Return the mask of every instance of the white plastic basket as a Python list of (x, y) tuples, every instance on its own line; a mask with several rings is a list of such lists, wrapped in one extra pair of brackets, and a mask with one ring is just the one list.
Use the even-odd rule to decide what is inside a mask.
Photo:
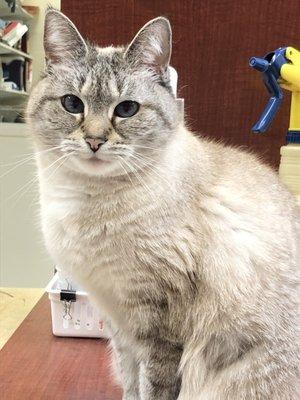
[(106, 323), (104, 322), (99, 313), (90, 302), (88, 298), (88, 294), (66, 278), (60, 277), (59, 273), (56, 273), (46, 287), (51, 304), (52, 328), (53, 334), (57, 336), (78, 337), (103, 338), (109, 338), (109, 334)]

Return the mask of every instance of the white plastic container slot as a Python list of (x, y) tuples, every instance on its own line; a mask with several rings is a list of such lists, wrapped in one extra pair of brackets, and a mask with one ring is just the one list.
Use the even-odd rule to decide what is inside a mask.
[(52, 329), (54, 335), (58, 336), (71, 337), (107, 338), (110, 337), (108, 328), (106, 322), (104, 322), (100, 314), (90, 302), (87, 293), (82, 290), (68, 279), (62, 277), (61, 278), (57, 272), (46, 287), (51, 305)]

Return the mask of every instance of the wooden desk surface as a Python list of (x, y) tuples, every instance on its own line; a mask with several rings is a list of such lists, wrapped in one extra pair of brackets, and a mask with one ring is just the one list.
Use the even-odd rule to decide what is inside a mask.
[(51, 328), (50, 303), (46, 295), (44, 295), (6, 344), (0, 352), (0, 395), (3, 400), (104, 400), (121, 400), (121, 392), (113, 382), (109, 367), (110, 361), (106, 342), (99, 339), (59, 338), (52, 335)]
[(41, 288), (16, 288), (0, 287), (0, 350), (20, 325), (29, 313), (44, 294), (45, 290)]

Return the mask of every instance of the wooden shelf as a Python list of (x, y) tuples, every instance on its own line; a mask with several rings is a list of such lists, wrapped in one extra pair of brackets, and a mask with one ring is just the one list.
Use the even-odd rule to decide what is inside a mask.
[(0, 99), (9, 99), (24, 98), (28, 96), (28, 93), (24, 91), (21, 91), (9, 89), (0, 89)]
[(2, 55), (6, 55), (15, 54), (21, 56), (25, 57), (24, 58), (32, 60), (32, 57), (28, 54), (10, 46), (0, 41), (0, 56)]

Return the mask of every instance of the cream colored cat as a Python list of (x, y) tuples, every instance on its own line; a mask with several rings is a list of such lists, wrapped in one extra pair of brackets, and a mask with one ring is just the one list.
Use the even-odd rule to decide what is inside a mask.
[(85, 42), (71, 22), (59, 12), (52, 9), (46, 14), (45, 45), (47, 64), (45, 74), (31, 95), (28, 107), (28, 118), (36, 147), (39, 172), (42, 225), (47, 247), (56, 263), (91, 294), (93, 300), (112, 323), (114, 356), (125, 400), (299, 400), (296, 384), (299, 377), (299, 334), (297, 330), (298, 266), (295, 203), (274, 172), (250, 154), (196, 137), (182, 125), (169, 82), (168, 68), (171, 52), (171, 31), (169, 21), (161, 17), (147, 23), (127, 47), (101, 49)]

